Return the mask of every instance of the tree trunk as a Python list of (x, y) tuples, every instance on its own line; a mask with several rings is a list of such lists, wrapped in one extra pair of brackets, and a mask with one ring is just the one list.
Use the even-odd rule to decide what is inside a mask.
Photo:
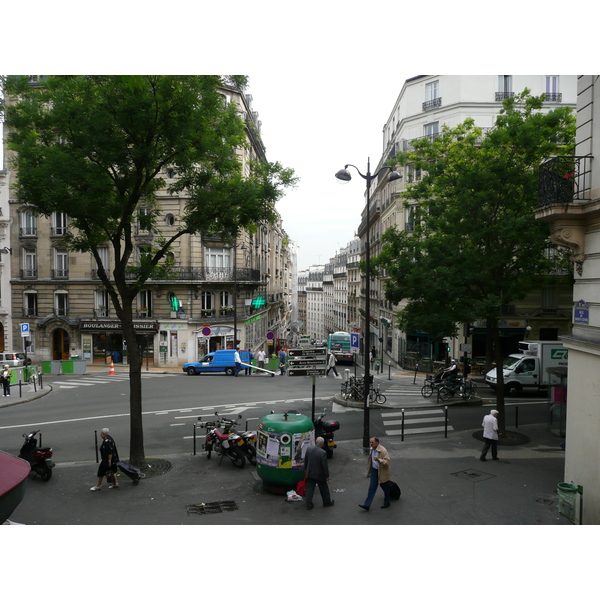
[(145, 456), (142, 417), (142, 385), (141, 376), (143, 359), (141, 350), (136, 337), (132, 316), (131, 306), (124, 308), (124, 313), (121, 323), (128, 350), (129, 373), (130, 383), (130, 455), (129, 462), (139, 468), (147, 467)]

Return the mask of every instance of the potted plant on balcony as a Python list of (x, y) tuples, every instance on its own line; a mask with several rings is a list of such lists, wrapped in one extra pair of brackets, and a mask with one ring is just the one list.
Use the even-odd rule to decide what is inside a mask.
[(204, 317), (210, 317), (214, 315), (214, 309), (201, 309), (201, 315)]

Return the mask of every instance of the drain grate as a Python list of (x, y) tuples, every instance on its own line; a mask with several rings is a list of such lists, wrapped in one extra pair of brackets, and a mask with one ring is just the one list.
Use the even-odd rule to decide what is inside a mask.
[(452, 473), (454, 476), (471, 481), (480, 481), (491, 478), (495, 478), (497, 476), (487, 473), (486, 473), (472, 469), (468, 469), (463, 471)]
[(233, 511), (239, 509), (234, 501), (219, 501), (217, 502), (204, 503), (193, 505), (187, 505), (186, 507), (188, 515), (193, 514), (203, 515), (208, 514), (214, 514)]

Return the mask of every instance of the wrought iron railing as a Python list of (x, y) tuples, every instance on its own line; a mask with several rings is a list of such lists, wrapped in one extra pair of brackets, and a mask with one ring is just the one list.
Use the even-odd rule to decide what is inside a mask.
[[(261, 281), (260, 272), (258, 269), (245, 268), (219, 267), (181, 267), (170, 269), (169, 281), (180, 281), (182, 280), (193, 281), (240, 282), (238, 283), (251, 282), (257, 283)], [(135, 279), (138, 275), (134, 272), (127, 274), (127, 279)], [(154, 277), (149, 280), (159, 280), (159, 277)]]
[(562, 102), (562, 93), (545, 93), (544, 96), (544, 100), (548, 102)]
[(435, 98), (428, 101), (423, 102), (422, 107), (422, 111), (427, 111), (431, 110), (435, 108), (441, 107), (442, 103), (442, 101), (441, 97), (437, 97), (439, 98)]
[(551, 158), (539, 167), (538, 176), (538, 207), (543, 207), (555, 204), (567, 204), (579, 200), (588, 200), (591, 187), (591, 164), (592, 156), (559, 156)]
[(495, 100), (499, 102), (507, 98), (509, 98), (514, 97), (515, 93), (513, 92), (499, 91), (501, 92), (495, 92)]

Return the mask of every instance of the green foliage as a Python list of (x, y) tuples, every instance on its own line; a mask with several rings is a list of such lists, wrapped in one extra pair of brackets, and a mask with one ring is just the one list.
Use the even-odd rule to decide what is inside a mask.
[[(66, 212), (72, 227), (66, 240), (72, 250), (93, 252), (101, 244), (111, 242), (121, 271), (134, 269), (139, 278), (128, 282), (131, 299), (160, 265), (170, 244), (182, 235), (204, 231), (217, 232), (234, 237), (240, 229), (253, 226), (257, 220), (271, 221), (276, 217), (274, 207), (284, 187), (295, 184), (294, 172), (276, 163), (257, 162), (250, 164), (250, 175), (243, 177), (236, 150), (246, 145), (245, 125), (238, 115), (235, 103), (226, 105), (220, 92), (224, 86), (242, 90), (246, 82), (245, 76), (137, 76), (50, 76), (39, 86), (31, 86), (25, 77), (9, 77), (5, 83), (7, 93), (14, 101), (7, 106), (8, 147), (14, 151), (17, 172), (16, 196), (39, 214), (50, 215), (55, 211)], [(156, 193), (167, 186), (162, 175), (169, 169), (170, 173), (168, 192), (188, 196), (181, 226), (174, 236), (151, 245), (138, 265), (132, 265), (133, 235), (137, 226), (158, 235)], [(152, 209), (146, 215), (139, 212), (141, 205)]]
[(457, 322), (488, 319), (495, 323), (501, 315), (501, 307), (519, 299), (540, 285), (557, 267), (556, 259), (548, 258), (548, 225), (535, 220), (533, 214), (537, 201), (537, 178), (539, 164), (552, 155), (571, 151), (574, 131), (574, 120), (568, 108), (559, 108), (546, 114), (541, 112), (542, 100), (531, 96), (526, 91), (522, 95), (506, 100), (494, 128), (486, 134), (469, 119), (453, 129), (444, 127), (441, 135), (433, 140), (425, 138), (414, 141), (414, 151), (399, 155), (393, 162), (412, 165), (423, 172), (423, 177), (409, 186), (404, 194), (405, 206), (417, 206), (413, 233), (390, 229), (383, 235), (383, 250), (373, 261), (375, 267), (385, 267), (388, 277), (385, 297), (396, 303), (407, 302), (398, 317), (400, 326), (407, 331), (423, 330), (434, 336), (454, 335)]

